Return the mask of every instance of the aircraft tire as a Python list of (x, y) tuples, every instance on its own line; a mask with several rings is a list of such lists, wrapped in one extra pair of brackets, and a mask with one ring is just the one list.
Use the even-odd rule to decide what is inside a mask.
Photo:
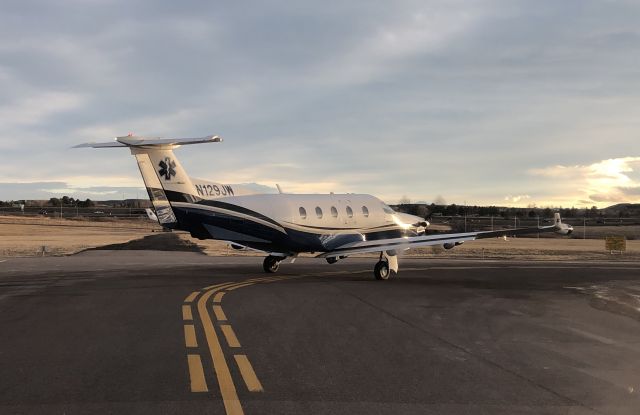
[(278, 258), (270, 255), (265, 258), (263, 264), (263, 268), (266, 273), (274, 273), (278, 271), (280, 262), (283, 258)]
[(386, 280), (390, 278), (391, 273), (389, 269), (389, 266), (387, 262), (382, 260), (378, 262), (377, 262), (374, 269), (374, 275), (377, 280)]

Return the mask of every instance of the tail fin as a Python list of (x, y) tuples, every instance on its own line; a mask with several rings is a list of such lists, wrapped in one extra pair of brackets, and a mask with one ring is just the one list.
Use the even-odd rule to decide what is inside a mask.
[(570, 225), (563, 223), (561, 219), (560, 213), (556, 212), (554, 215), (554, 225), (556, 229), (556, 232), (563, 235), (570, 235), (573, 231), (573, 227)]
[(182, 145), (217, 142), (222, 142), (221, 138), (217, 136), (208, 136), (200, 138), (148, 138), (129, 135), (130, 136), (117, 137), (115, 141), (103, 143), (86, 143), (74, 147), (77, 148), (85, 147), (98, 148), (129, 147), (136, 159), (151, 201), (155, 209), (158, 222), (164, 226), (171, 227), (177, 227), (177, 219), (171, 207), (169, 200), (188, 198), (193, 195), (194, 189), (193, 183), (174, 154), (173, 149)]

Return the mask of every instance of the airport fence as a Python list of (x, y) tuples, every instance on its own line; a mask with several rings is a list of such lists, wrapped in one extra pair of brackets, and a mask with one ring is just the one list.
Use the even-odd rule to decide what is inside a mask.
[(40, 207), (26, 206), (23, 208), (16, 206), (11, 207), (0, 207), (0, 216), (23, 216), (42, 217), (65, 218), (72, 218), (76, 217), (83, 218), (92, 218), (92, 219), (113, 217), (124, 218), (147, 218), (145, 210), (141, 208), (131, 207), (106, 207), (102, 206), (96, 207), (81, 207), (73, 206), (51, 207), (52, 206)]
[[(23, 208), (14, 205), (13, 207), (0, 207), (0, 216), (48, 217), (57, 218), (98, 220), (102, 218), (143, 219), (147, 218), (144, 208), (130, 207), (113, 207), (101, 206), (84, 208), (75, 206), (50, 207), (27, 206)], [(519, 217), (505, 218), (501, 216), (434, 216), (428, 220), (435, 225), (444, 225), (452, 231), (463, 232), (509, 229), (516, 227), (532, 227), (549, 225), (553, 223), (553, 218), (534, 217)], [(562, 218), (563, 222), (570, 224), (575, 228), (571, 238), (602, 239), (608, 236), (623, 236), (629, 240), (640, 239), (640, 218), (596, 217), (577, 217), (575, 218)], [(551, 234), (532, 234), (524, 237), (549, 237)]]
[[(518, 227), (530, 227), (547, 226), (553, 224), (554, 218), (532, 217), (517, 217), (505, 218), (501, 216), (434, 216), (429, 221), (435, 225), (446, 225), (453, 231), (461, 232), (484, 231), (507, 229), (512, 229)], [(640, 239), (640, 218), (596, 217), (575, 217), (573, 218), (562, 218), (563, 222), (574, 226), (574, 231), (570, 237), (574, 238), (595, 239), (602, 239), (608, 236), (623, 236), (629, 240)], [(523, 235), (519, 237), (550, 237), (554, 235), (545, 233), (541, 234)]]

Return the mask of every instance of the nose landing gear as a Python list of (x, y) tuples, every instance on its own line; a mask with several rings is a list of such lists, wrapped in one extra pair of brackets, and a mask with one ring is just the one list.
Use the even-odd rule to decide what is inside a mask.
[(386, 280), (388, 279), (390, 275), (390, 271), (388, 262), (383, 260), (381, 260), (376, 263), (374, 270), (374, 274), (376, 279), (379, 280)]
[(384, 251), (380, 253), (380, 257), (374, 268), (374, 275), (377, 280), (388, 280), (391, 275), (391, 271), (398, 272), (398, 257), (396, 251)]
[(264, 259), (263, 266), (263, 268), (266, 273), (274, 273), (278, 271), (279, 267), (281, 261), (285, 259), (284, 257), (278, 257), (270, 255)]

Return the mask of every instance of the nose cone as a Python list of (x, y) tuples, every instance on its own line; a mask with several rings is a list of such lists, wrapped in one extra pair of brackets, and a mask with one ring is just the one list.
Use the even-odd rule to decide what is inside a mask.
[(399, 220), (401, 222), (408, 225), (411, 225), (425, 222), (425, 219), (418, 216), (413, 215), (399, 212), (395, 214)]

